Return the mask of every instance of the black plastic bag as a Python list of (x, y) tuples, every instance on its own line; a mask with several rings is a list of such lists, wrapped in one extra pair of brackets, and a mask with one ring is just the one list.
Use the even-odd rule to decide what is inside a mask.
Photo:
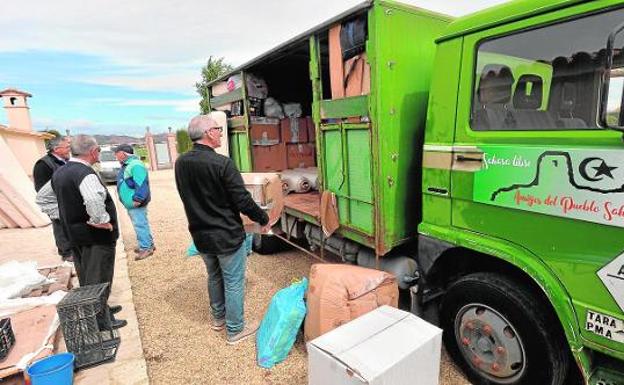
[(340, 36), (340, 40), (343, 60), (346, 60), (355, 56), (364, 51), (367, 38), (367, 20), (365, 16), (343, 23), (341, 27)]

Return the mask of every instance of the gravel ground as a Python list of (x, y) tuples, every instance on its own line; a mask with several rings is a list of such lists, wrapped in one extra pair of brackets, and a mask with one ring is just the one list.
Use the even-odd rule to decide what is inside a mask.
[[(302, 385), (307, 384), (307, 358), (301, 334), (289, 356), (284, 362), (269, 370), (258, 368), (255, 359), (255, 346), (253, 338), (234, 346), (226, 345), (224, 332), (218, 333), (210, 330), (205, 267), (200, 258), (186, 258), (185, 251), (191, 241), (181, 202), (176, 191), (172, 170), (151, 173), (152, 202), (149, 207), (149, 217), (157, 248), (156, 253), (148, 259), (136, 262), (129, 258), (129, 273), (132, 283), (135, 303), (149, 376), (153, 385), (197, 384), (226, 385)], [(307, 275), (310, 267), (315, 260), (298, 251), (287, 251), (271, 256), (251, 255), (248, 260), (245, 311), (246, 319), (261, 319), (268, 303), (275, 292), (290, 283), (292, 279)], [(443, 353), (440, 384), (447, 385), (469, 384)], [(123, 225), (123, 235), (129, 257), (137, 243), (129, 219), (122, 208), (118, 206)]]

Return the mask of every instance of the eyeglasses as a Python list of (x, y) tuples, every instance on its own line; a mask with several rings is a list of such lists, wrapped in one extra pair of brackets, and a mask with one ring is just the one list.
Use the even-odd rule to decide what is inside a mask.
[(223, 127), (219, 126), (214, 127), (208, 128), (211, 129), (218, 130), (219, 132), (223, 132)]

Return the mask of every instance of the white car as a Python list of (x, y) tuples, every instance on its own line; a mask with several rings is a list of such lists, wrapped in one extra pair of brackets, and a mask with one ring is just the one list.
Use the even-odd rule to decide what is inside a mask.
[(101, 147), (99, 167), (97, 169), (103, 182), (116, 183), (117, 175), (121, 167), (120, 163), (117, 160), (113, 151), (112, 152), (112, 147), (106, 146)]

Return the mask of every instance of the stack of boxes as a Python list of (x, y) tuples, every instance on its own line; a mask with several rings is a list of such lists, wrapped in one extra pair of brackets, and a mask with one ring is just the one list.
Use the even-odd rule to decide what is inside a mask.
[(252, 146), (253, 166), (254, 172), (274, 172), (288, 169), (314, 167), (316, 163), (315, 136), (315, 128), (311, 117), (289, 118), (280, 119), (261, 117), (252, 117), (250, 131)]

